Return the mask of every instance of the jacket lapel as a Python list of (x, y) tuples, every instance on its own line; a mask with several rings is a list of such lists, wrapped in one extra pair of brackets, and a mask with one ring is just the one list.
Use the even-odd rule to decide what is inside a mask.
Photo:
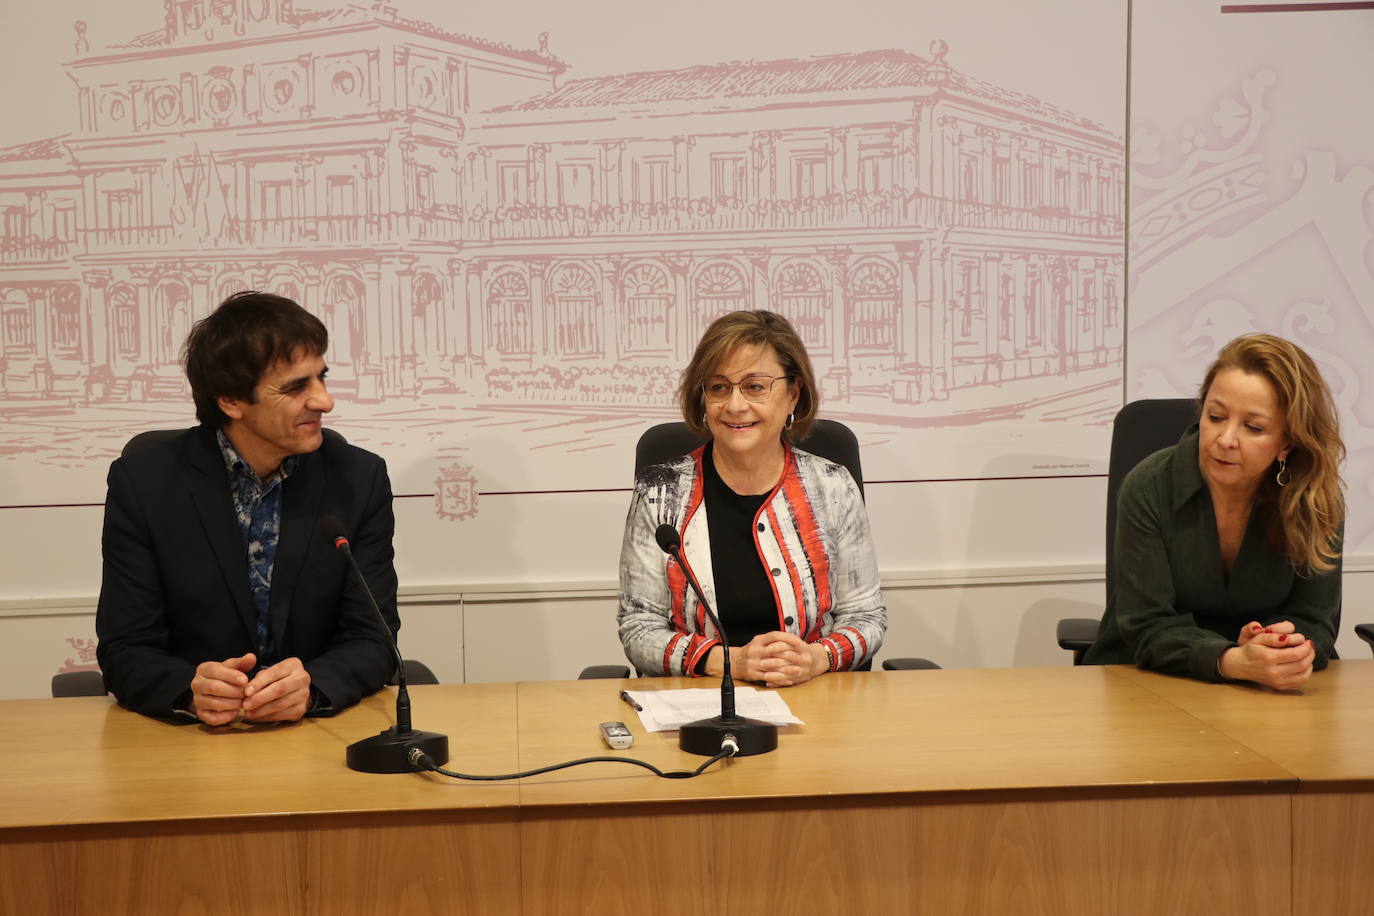
[(250, 637), (254, 634), (256, 627), (249, 587), (246, 551), (234, 512), (226, 470), (215, 439), (214, 431), (202, 426), (190, 439), (188, 458), (192, 471), (187, 477), (190, 491), (203, 529), (224, 580), (226, 589)]
[(318, 536), (316, 529), (324, 487), (324, 476), (321, 449), (300, 457), (294, 471), (283, 483), (282, 518), (269, 602), (270, 623), (274, 645), (282, 657), (287, 657), (288, 648), (284, 642), (291, 603), (306, 555)]

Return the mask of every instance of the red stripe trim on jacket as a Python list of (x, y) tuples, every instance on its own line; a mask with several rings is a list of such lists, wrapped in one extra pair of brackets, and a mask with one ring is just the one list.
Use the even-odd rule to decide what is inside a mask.
[(671, 674), (672, 670), (670, 660), (678, 643), (686, 634), (680, 631), (673, 635), (665, 648), (663, 659), (663, 669), (665, 673)]
[[(828, 556), (825, 549), (822, 534), (808, 494), (795, 465), (795, 461), (789, 448), (789, 463), (783, 482), (788, 504), (791, 509), (796, 531), (816, 588), (816, 616), (820, 620), (831, 611), (833, 602)], [(802, 594), (798, 589), (798, 608), (804, 608)]]

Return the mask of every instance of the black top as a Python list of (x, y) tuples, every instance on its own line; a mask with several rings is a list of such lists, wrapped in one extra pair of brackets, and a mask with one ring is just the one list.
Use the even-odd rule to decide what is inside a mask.
[(770, 494), (742, 495), (736, 493), (723, 481), (715, 467), (712, 455), (712, 444), (708, 444), (703, 455), (703, 496), (707, 517), (716, 601), (716, 610), (732, 647), (743, 646), (757, 635), (780, 629), (777, 603), (766, 567), (759, 554), (754, 535), (755, 518)]

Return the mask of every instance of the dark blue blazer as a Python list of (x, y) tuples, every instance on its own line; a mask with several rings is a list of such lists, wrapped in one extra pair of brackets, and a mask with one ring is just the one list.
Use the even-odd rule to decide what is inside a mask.
[[(107, 687), (125, 707), (150, 715), (171, 715), (177, 698), (189, 688), (197, 664), (254, 652), (255, 614), (248, 585), (247, 552), (235, 517), (226, 469), (212, 429), (201, 425), (118, 459), (110, 466), (102, 543), (103, 571), (96, 623), (99, 662)], [(383, 459), (326, 430), (322, 447), (304, 456), (283, 485), (282, 521), (269, 604), (273, 640), (281, 658), (299, 657), (332, 712), (349, 706), (383, 686), (395, 671), (394, 655), (375, 616), (340, 553), (318, 531), (319, 518), (332, 514), (340, 519), (351, 537), (353, 551), (393, 633), (399, 629), (392, 541), (394, 526), (391, 488)]]

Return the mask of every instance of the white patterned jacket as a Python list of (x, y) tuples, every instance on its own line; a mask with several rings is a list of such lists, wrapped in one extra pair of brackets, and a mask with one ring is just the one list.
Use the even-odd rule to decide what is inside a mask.
[[(887, 621), (869, 524), (860, 493), (846, 467), (785, 444), (787, 454), (783, 476), (754, 519), (754, 539), (760, 560), (769, 572), (778, 607), (778, 629), (829, 645), (835, 670), (850, 670), (871, 660), (882, 643)], [(637, 478), (625, 530), (619, 572), (618, 632), (630, 662), (645, 675), (692, 675), (699, 661), (720, 640), (679, 568), (659, 547), (654, 536), (659, 524), (671, 524), (681, 535), (684, 555), (714, 609), (716, 602), (701, 466), (704, 447), (670, 462), (646, 468)]]

